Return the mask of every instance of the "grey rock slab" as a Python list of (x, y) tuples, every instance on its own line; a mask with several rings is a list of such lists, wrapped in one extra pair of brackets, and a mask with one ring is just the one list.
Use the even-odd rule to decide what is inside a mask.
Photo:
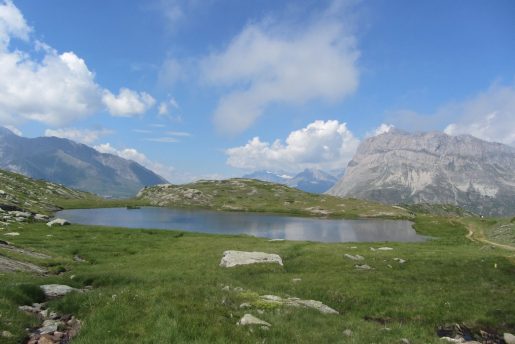
[(80, 290), (66, 285), (50, 284), (48, 285), (41, 285), (40, 287), (43, 291), (46, 297), (49, 298), (61, 297), (71, 292), (75, 291), (79, 291)]
[(504, 333), (503, 338), (506, 343), (507, 344), (515, 344), (515, 335), (514, 335), (510, 333)]
[(280, 256), (276, 254), (272, 254), (261, 252), (254, 252), (238, 251), (228, 250), (230, 251), (225, 251), (220, 263), (220, 266), (225, 267), (232, 267), (240, 265), (244, 265), (264, 263), (276, 263), (282, 266), (284, 265)]
[(395, 258), (392, 260), (399, 262), (397, 263), (402, 264), (406, 263), (406, 260), (405, 260), (401, 258)]
[(30, 263), (23, 262), (16, 260), (1, 256), (0, 257), (0, 272), (14, 272), (16, 271), (31, 272), (43, 274), (48, 271), (43, 268), (38, 266)]
[(373, 269), (369, 266), (370, 265), (364, 264), (360, 265), (355, 265), (355, 268), (361, 270), (369, 270)]
[(47, 223), (47, 226), (52, 227), (55, 225), (61, 226), (70, 225), (70, 222), (64, 219), (58, 218)]
[(362, 256), (360, 255), (356, 255), (346, 254), (344, 255), (347, 259), (348, 258), (352, 260), (356, 260), (357, 261), (366, 259)]
[(13, 252), (37, 258), (46, 259), (51, 258), (51, 257), (45, 254), (19, 248), (4, 242), (0, 240), (0, 249), (4, 249)]
[(270, 327), (272, 325), (271, 324), (256, 317), (250, 314), (246, 314), (238, 321), (237, 325), (244, 326), (253, 325), (257, 325)]
[(324, 314), (340, 314), (335, 310), (319, 301), (313, 300), (304, 300), (297, 298), (292, 297), (290, 298), (282, 298), (278, 296), (272, 295), (264, 295), (259, 298), (265, 302), (272, 304), (279, 304), (288, 306), (308, 308), (314, 309)]

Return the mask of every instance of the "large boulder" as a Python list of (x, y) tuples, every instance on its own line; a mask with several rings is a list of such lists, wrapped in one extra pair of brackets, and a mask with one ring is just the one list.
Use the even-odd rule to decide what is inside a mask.
[(80, 290), (66, 285), (50, 284), (48, 285), (41, 285), (40, 287), (43, 291), (46, 297), (49, 298), (54, 298), (63, 296), (71, 292), (75, 291), (79, 291)]
[(254, 252), (238, 251), (228, 250), (230, 251), (225, 251), (220, 263), (220, 266), (225, 267), (233, 267), (239, 265), (245, 265), (261, 263), (276, 263), (282, 266), (284, 265), (280, 256), (276, 254), (272, 254), (261, 252)]
[(47, 223), (47, 226), (52, 227), (56, 225), (61, 226), (70, 225), (70, 222), (64, 219), (58, 218), (55, 219)]
[(250, 314), (246, 314), (238, 321), (237, 325), (243, 326), (250, 325), (257, 325), (270, 327), (272, 325), (271, 324), (256, 317)]

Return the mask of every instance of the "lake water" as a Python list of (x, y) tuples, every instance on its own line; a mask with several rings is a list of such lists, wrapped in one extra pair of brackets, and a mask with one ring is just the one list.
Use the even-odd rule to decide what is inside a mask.
[(80, 224), (137, 228), (179, 230), (217, 234), (244, 234), (272, 239), (303, 240), (325, 242), (377, 242), (386, 241), (409, 242), (423, 241), (424, 237), (417, 235), (410, 221), (400, 220), (363, 219), (356, 220), (324, 219), (253, 213), (208, 211), (204, 210), (192, 210), (150, 207), (143, 207), (139, 209), (113, 208), (81, 209), (59, 211), (56, 216)]

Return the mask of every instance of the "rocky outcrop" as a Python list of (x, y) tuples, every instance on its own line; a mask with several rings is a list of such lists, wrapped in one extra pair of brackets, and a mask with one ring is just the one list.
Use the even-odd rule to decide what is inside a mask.
[(49, 227), (58, 226), (63, 226), (70, 225), (70, 223), (68, 220), (59, 218), (57, 218), (47, 223), (48, 228)]
[(220, 266), (225, 267), (232, 267), (240, 265), (244, 265), (264, 263), (275, 263), (283, 266), (282, 260), (280, 256), (276, 254), (272, 254), (261, 252), (230, 251), (225, 251), (220, 263)]
[(515, 214), (515, 148), (497, 143), (486, 142), (471, 136), (451, 136), (438, 132), (411, 134), (396, 130), (367, 139), (361, 144), (352, 160), (348, 165), (345, 175), (327, 192), (333, 195), (373, 200), (392, 204), (409, 203), (453, 204), (478, 214), (502, 216)]

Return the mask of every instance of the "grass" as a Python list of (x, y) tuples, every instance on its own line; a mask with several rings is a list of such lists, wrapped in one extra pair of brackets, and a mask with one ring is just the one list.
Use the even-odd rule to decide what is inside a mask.
[(282, 185), (250, 179), (235, 178), (226, 180), (212, 181), (201, 181), (184, 185), (158, 185), (145, 188), (141, 193), (139, 201), (151, 205), (175, 207), (198, 208), (226, 211), (240, 211), (278, 213), (302, 216), (345, 218), (412, 218), (411, 212), (404, 208), (382, 204), (376, 202), (309, 193)]
[[(371, 251), (370, 247), (386, 245), (379, 243), (350, 243), (328, 244), (308, 242), (270, 242), (264, 239), (240, 236), (211, 235), (177, 231), (137, 230), (74, 225), (61, 228), (51, 228), (38, 224), (23, 224), (16, 229), (21, 235), (8, 240), (21, 247), (29, 247), (54, 256), (48, 262), (35, 258), (23, 259), (41, 265), (58, 266), (67, 271), (59, 275), (38, 276), (21, 273), (0, 275), (0, 331), (9, 330), (15, 337), (1, 340), (6, 343), (20, 343), (25, 333), (24, 329), (38, 323), (35, 319), (18, 311), (17, 306), (41, 300), (39, 284), (62, 283), (77, 287), (91, 285), (95, 288), (86, 294), (72, 294), (50, 303), (50, 307), (63, 313), (73, 313), (85, 323), (74, 343), (278, 343), (397, 343), (402, 338), (408, 338), (413, 343), (441, 343), (435, 332), (437, 326), (449, 323), (464, 323), (473, 328), (492, 328), (513, 333), (515, 329), (515, 265), (510, 252), (471, 241), (466, 238), (467, 229), (460, 219), (418, 215), (415, 220), (418, 233), (436, 238), (424, 243), (387, 243), (393, 251)], [(264, 251), (281, 255), (285, 267), (266, 264), (225, 269), (218, 266), (223, 251), (227, 249)], [(318, 300), (339, 311), (341, 315), (324, 315), (312, 310), (261, 305), (257, 296), (265, 294)], [(273, 324), (269, 330), (236, 326), (236, 321), (247, 312)], [(362, 255), (373, 270), (359, 272), (354, 268), (355, 262), (344, 257), (345, 253)], [(257, 309), (243, 310), (238, 306), (245, 302), (264, 309), (264, 314), (257, 313)], [(72, 257), (78, 253), (87, 263), (75, 262)], [(400, 264), (392, 260), (396, 257), (406, 259), (408, 263)], [(349, 338), (341, 333), (350, 328), (354, 334)], [(231, 291), (222, 289), (230, 285)]]

